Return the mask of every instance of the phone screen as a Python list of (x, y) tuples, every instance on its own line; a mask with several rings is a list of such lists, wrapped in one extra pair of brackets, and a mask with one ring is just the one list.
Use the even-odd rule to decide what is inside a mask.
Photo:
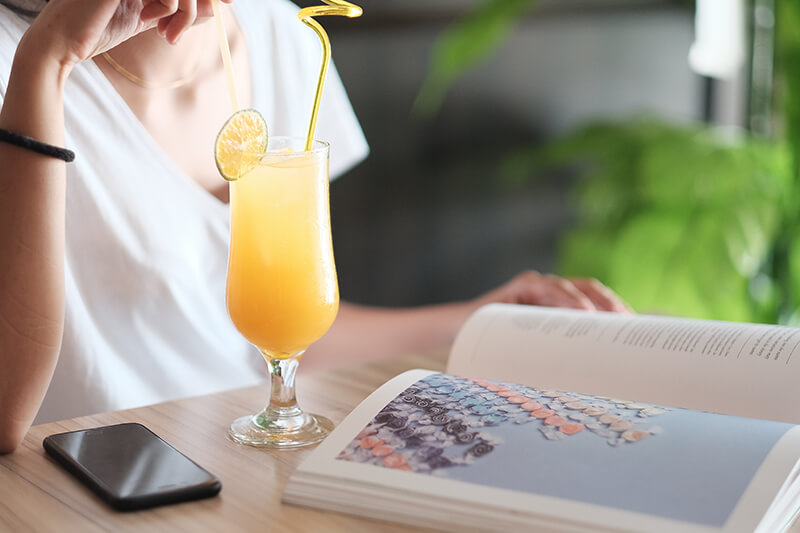
[(121, 509), (134, 509), (214, 495), (219, 492), (221, 485), (218, 479), (179, 452), (141, 424), (128, 423), (53, 435), (45, 438), (44, 445), (46, 451), (115, 507)]

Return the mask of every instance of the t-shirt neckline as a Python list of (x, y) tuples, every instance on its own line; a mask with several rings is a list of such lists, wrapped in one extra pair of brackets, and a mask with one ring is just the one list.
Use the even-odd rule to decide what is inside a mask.
[[(175, 176), (175, 179), (185, 183), (187, 187), (193, 190), (196, 196), (205, 198), (204, 202), (210, 205), (216, 210), (227, 216), (229, 207), (229, 203), (222, 201), (198, 183), (178, 166), (155, 139), (135, 114), (128, 104), (94, 61), (87, 61), (85, 64), (90, 71), (106, 88), (118, 108), (122, 110), (129, 125), (136, 130), (135, 134), (147, 145), (152, 155), (163, 165), (170, 176)], [(230, 6), (236, 22), (239, 26), (243, 34), (248, 61), (253, 107), (258, 107), (259, 100), (253, 61), (250, 51), (253, 44), (249, 27), (246, 22), (248, 18), (240, 13), (239, 4), (234, 3)]]

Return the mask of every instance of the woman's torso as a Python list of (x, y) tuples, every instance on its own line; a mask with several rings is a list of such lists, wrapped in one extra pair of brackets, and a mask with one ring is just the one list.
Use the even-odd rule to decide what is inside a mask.
[[(66, 143), (78, 153), (77, 161), (68, 167), (66, 238), (66, 321), (59, 362), (36, 423), (97, 412), (130, 407), (253, 384), (261, 379), (263, 365), (257, 352), (238, 334), (225, 311), (224, 292), (229, 226), (227, 205), (207, 190), (208, 174), (192, 180), (175, 154), (181, 145), (163, 146), (136, 115), (95, 64), (89, 61), (77, 67), (69, 79), (65, 94)], [(279, 0), (239, 0), (233, 5), (247, 44), (251, 74), (253, 106), (262, 111), (274, 133), (304, 135), (318, 67), (318, 45), (294, 17), (295, 8)], [(366, 155), (367, 147), (335, 72), (329, 77), (318, 132), (333, 143), (332, 174), (337, 174)], [(0, 62), (8, 69), (13, 52), (9, 44), (24, 27), (6, 11), (0, 18)], [(193, 105), (202, 114), (202, 101)], [(212, 144), (199, 150), (212, 151)]]

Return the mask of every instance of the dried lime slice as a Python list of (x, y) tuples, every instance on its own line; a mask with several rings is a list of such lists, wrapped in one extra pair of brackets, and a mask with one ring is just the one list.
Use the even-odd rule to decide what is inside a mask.
[(215, 160), (218, 169), (223, 178), (229, 181), (235, 181), (254, 168), (266, 151), (268, 138), (266, 122), (261, 114), (253, 109), (245, 109), (237, 112), (227, 120), (217, 136), (214, 149)]

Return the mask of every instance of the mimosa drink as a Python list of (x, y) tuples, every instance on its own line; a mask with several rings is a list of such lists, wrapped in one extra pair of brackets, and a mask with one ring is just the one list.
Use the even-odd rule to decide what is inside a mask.
[(214, 145), (215, 162), (222, 177), (230, 182), (231, 234), (226, 297), (229, 313), (237, 329), (261, 351), (267, 362), (271, 377), (270, 402), (260, 413), (237, 418), (227, 432), (237, 442), (250, 445), (293, 448), (318, 442), (330, 433), (334, 425), (328, 418), (303, 412), (296, 402), (295, 378), (299, 357), (330, 328), (338, 311), (339, 295), (332, 250), (328, 192), (328, 144), (314, 141), (314, 134), (330, 53), (330, 44), (327, 34), (314, 17), (332, 15), (359, 17), (362, 9), (344, 0), (322, 0), (326, 5), (307, 7), (298, 11), (298, 18), (319, 36), (322, 47), (322, 58), (307, 136), (301, 139), (269, 136), (266, 121), (256, 109), (240, 110), (219, 0), (212, 2), (234, 115), (222, 127)]
[[(326, 418), (304, 412), (297, 404), (295, 392), (295, 376), (300, 355), (329, 329), (338, 311), (339, 295), (333, 255), (329, 213), (328, 170), (329, 145), (315, 141), (307, 151), (305, 138), (272, 137), (269, 141), (267, 153), (252, 157), (253, 166), (230, 184), (231, 203), (231, 237), (227, 284), (227, 304), (230, 315), (238, 330), (259, 349), (266, 359), (271, 376), (270, 402), (261, 412), (234, 420), (228, 434), (238, 442), (251, 445), (291, 448), (318, 442), (329, 433), (334, 424)], [(243, 154), (240, 161), (251, 161), (251, 154)]]
[(230, 315), (238, 330), (268, 358), (285, 359), (299, 354), (326, 332), (333, 322), (338, 310), (339, 296), (333, 257), (329, 217), (327, 145), (317, 142), (310, 152), (304, 152), (301, 138), (297, 143), (299, 152), (269, 153), (245, 178), (231, 183), (231, 238), (227, 290), (227, 303)]

